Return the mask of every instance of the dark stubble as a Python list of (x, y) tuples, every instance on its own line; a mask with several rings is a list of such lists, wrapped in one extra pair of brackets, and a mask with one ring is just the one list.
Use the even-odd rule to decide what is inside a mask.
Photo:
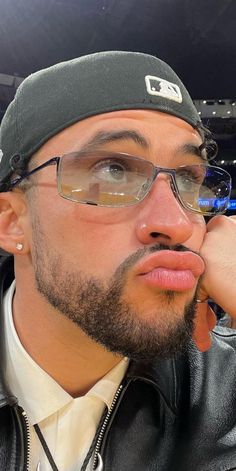
[[(32, 256), (37, 288), (43, 297), (60, 313), (72, 321), (92, 339), (102, 345), (108, 350), (138, 360), (152, 360), (156, 358), (167, 358), (184, 351), (190, 342), (193, 330), (193, 323), (196, 307), (196, 297), (184, 307), (184, 311), (181, 316), (176, 310), (178, 293), (167, 291), (162, 294), (162, 303), (157, 297), (156, 313), (153, 319), (140, 318), (134, 310), (124, 299), (123, 294), (128, 271), (133, 267), (135, 263), (146, 255), (169, 247), (157, 244), (151, 247), (139, 250), (126, 259), (118, 268), (107, 285), (95, 277), (86, 278), (84, 274), (79, 270), (79, 259), (78, 263), (78, 270), (66, 263), (69, 257), (56, 251), (48, 242), (40, 227), (36, 224), (33, 231), (34, 235)], [(183, 246), (179, 245), (171, 248), (181, 252), (188, 250)]]

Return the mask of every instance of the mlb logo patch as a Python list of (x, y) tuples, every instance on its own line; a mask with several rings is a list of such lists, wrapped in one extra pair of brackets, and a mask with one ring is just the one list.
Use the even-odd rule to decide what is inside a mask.
[(155, 76), (147, 75), (146, 77), (145, 75), (145, 80), (147, 91), (150, 95), (159, 96), (180, 103), (182, 102), (182, 95), (179, 86), (164, 79)]

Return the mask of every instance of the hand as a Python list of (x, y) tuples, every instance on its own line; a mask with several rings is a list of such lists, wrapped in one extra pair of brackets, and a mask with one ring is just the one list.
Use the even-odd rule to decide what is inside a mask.
[(236, 318), (236, 298), (235, 294), (236, 290), (235, 283), (236, 285), (236, 216), (227, 217), (225, 216), (216, 216), (207, 223), (207, 231), (202, 246), (200, 250), (200, 254), (203, 258), (206, 266), (206, 269), (202, 279), (200, 290), (201, 298), (208, 297), (221, 307), (226, 312), (231, 316)]
[[(236, 216), (227, 217), (225, 216), (216, 216), (207, 223), (207, 231), (201, 248), (200, 253), (204, 260), (206, 268), (200, 287), (199, 299), (211, 298), (216, 304), (220, 305), (223, 310), (236, 319), (236, 298), (235, 294), (236, 272)], [(211, 339), (210, 332), (214, 327), (216, 323), (216, 316), (208, 304), (204, 302), (197, 305), (197, 310), (195, 320), (195, 327), (193, 337), (194, 342), (200, 351), (205, 351), (209, 349), (211, 345)]]

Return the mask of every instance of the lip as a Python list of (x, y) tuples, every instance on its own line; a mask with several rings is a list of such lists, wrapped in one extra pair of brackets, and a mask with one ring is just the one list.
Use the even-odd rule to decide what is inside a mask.
[(180, 291), (188, 290), (194, 287), (199, 276), (204, 272), (205, 266), (202, 258), (198, 255), (190, 251), (182, 252), (167, 250), (163, 250), (161, 251), (146, 257), (138, 263), (136, 268), (135, 273), (144, 282), (156, 288), (167, 290)]

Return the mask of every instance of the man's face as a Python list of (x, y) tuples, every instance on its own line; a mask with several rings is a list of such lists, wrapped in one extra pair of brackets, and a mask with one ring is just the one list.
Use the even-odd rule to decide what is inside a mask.
[[(195, 295), (203, 264), (195, 253), (199, 252), (205, 232), (205, 224), (202, 216), (183, 209), (172, 193), (168, 176), (162, 173), (157, 177), (149, 195), (141, 202), (134, 206), (115, 208), (102, 207), (76, 203), (58, 196), (55, 167), (46, 168), (32, 178), (37, 187), (29, 191), (31, 230), (30, 239), (33, 269), (35, 273), (38, 290), (51, 305), (74, 322), (95, 341), (101, 343), (109, 350), (135, 358), (152, 358), (156, 356), (168, 356), (183, 348), (191, 337), (195, 308)], [(95, 149), (127, 153), (151, 161), (157, 166), (174, 169), (179, 166), (202, 163), (196, 149), (202, 144), (199, 134), (187, 123), (170, 115), (153, 111), (129, 110), (98, 115), (75, 124), (48, 141), (36, 155), (36, 163), (40, 164), (52, 157), (78, 151), (89, 144), (94, 149), (96, 135), (100, 136)]]

